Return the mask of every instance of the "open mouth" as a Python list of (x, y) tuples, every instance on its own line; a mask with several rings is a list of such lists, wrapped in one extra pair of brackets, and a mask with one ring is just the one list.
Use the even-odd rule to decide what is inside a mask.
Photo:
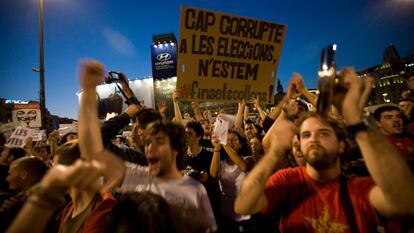
[(295, 156), (297, 158), (303, 158), (303, 155), (300, 153), (296, 153)]
[(402, 126), (400, 125), (393, 125), (393, 128), (397, 130), (402, 130)]

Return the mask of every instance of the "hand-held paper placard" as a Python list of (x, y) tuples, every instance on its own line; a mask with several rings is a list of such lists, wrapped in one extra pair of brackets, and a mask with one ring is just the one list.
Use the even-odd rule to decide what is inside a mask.
[(9, 138), (14, 131), (16, 127), (18, 127), (20, 124), (16, 122), (8, 122), (10, 123), (5, 123), (0, 125), (0, 133), (3, 133), (6, 138)]
[(9, 148), (13, 147), (17, 147), (22, 148), (25, 146), (25, 142), (27, 138), (32, 137), (32, 141), (38, 141), (42, 140), (43, 135), (45, 135), (45, 130), (30, 129), (19, 126), (15, 130), (5, 144), (5, 147), (9, 147)]
[(217, 137), (222, 145), (226, 145), (227, 143), (227, 137), (228, 129), (229, 129), (233, 127), (235, 123), (235, 116), (227, 114), (219, 114), (216, 119), (215, 124), (214, 132)]

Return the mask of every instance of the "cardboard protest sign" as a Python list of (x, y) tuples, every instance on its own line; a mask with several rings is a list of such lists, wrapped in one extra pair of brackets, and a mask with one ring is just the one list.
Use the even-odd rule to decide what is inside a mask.
[(44, 130), (38, 130), (32, 129), (30, 133), (30, 137), (32, 137), (32, 141), (39, 141), (46, 140), (46, 131)]
[(41, 126), (41, 116), (40, 105), (38, 104), (15, 104), (13, 105), (12, 116), (12, 121), (15, 122), (19, 123), (21, 126), (25, 127), (36, 128), (40, 128)]
[(181, 98), (185, 100), (192, 100), (218, 102), (238, 102), (243, 99), (259, 96), (261, 102), (271, 102), (273, 98), (273, 90), (282, 46), (287, 28), (285, 25), (200, 9), (184, 7), (181, 10), (179, 43), (178, 48), (177, 87), (181, 94)]
[(18, 147), (23, 148), (23, 147), (26, 143), (26, 139), (33, 136), (34, 134), (35, 138), (32, 140), (34, 141), (39, 140), (39, 134), (41, 140), (42, 132), (43, 130), (39, 130), (26, 128), (24, 127), (18, 126), (13, 132), (11, 136), (7, 140), (6, 144), (3, 145), (6, 147)]
[(15, 129), (15, 128), (19, 126), (20, 124), (16, 122), (9, 122), (7, 123), (1, 124), (0, 127), (0, 133), (4, 133), (2, 134), (7, 138), (9, 138)]
[(40, 141), (46, 138), (46, 131), (44, 130), (40, 130), (27, 128), (19, 126), (18, 126), (13, 132), (6, 142), (4, 147), (18, 147), (22, 148), (25, 146), (26, 140), (27, 138), (32, 137), (32, 141)]
[(60, 124), (59, 127), (58, 131), (60, 136), (62, 136), (68, 133), (74, 132), (72, 133), (77, 133), (77, 123), (73, 123), (71, 124)]

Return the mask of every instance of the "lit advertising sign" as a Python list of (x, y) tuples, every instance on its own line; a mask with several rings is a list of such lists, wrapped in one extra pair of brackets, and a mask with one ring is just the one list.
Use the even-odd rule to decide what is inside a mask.
[(180, 92), (182, 99), (191, 100), (218, 102), (238, 102), (243, 99), (248, 100), (252, 97), (258, 96), (261, 102), (273, 102), (273, 91), (282, 47), (287, 29), (285, 25), (217, 12), (196, 8), (182, 7), (181, 11), (179, 40), (177, 48), (178, 52), (177, 88)]
[(176, 76), (177, 62), (176, 48), (176, 44), (168, 42), (165, 43), (155, 44), (151, 46), (152, 64), (152, 68), (153, 78), (156, 80), (174, 77)]

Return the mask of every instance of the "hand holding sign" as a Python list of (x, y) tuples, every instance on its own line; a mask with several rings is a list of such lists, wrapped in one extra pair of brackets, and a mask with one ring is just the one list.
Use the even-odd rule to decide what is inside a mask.
[(216, 135), (220, 142), (220, 144), (225, 145), (227, 144), (227, 137), (228, 129), (232, 128), (234, 126), (235, 122), (235, 116), (227, 114), (221, 114), (217, 116), (215, 124), (214, 133)]

